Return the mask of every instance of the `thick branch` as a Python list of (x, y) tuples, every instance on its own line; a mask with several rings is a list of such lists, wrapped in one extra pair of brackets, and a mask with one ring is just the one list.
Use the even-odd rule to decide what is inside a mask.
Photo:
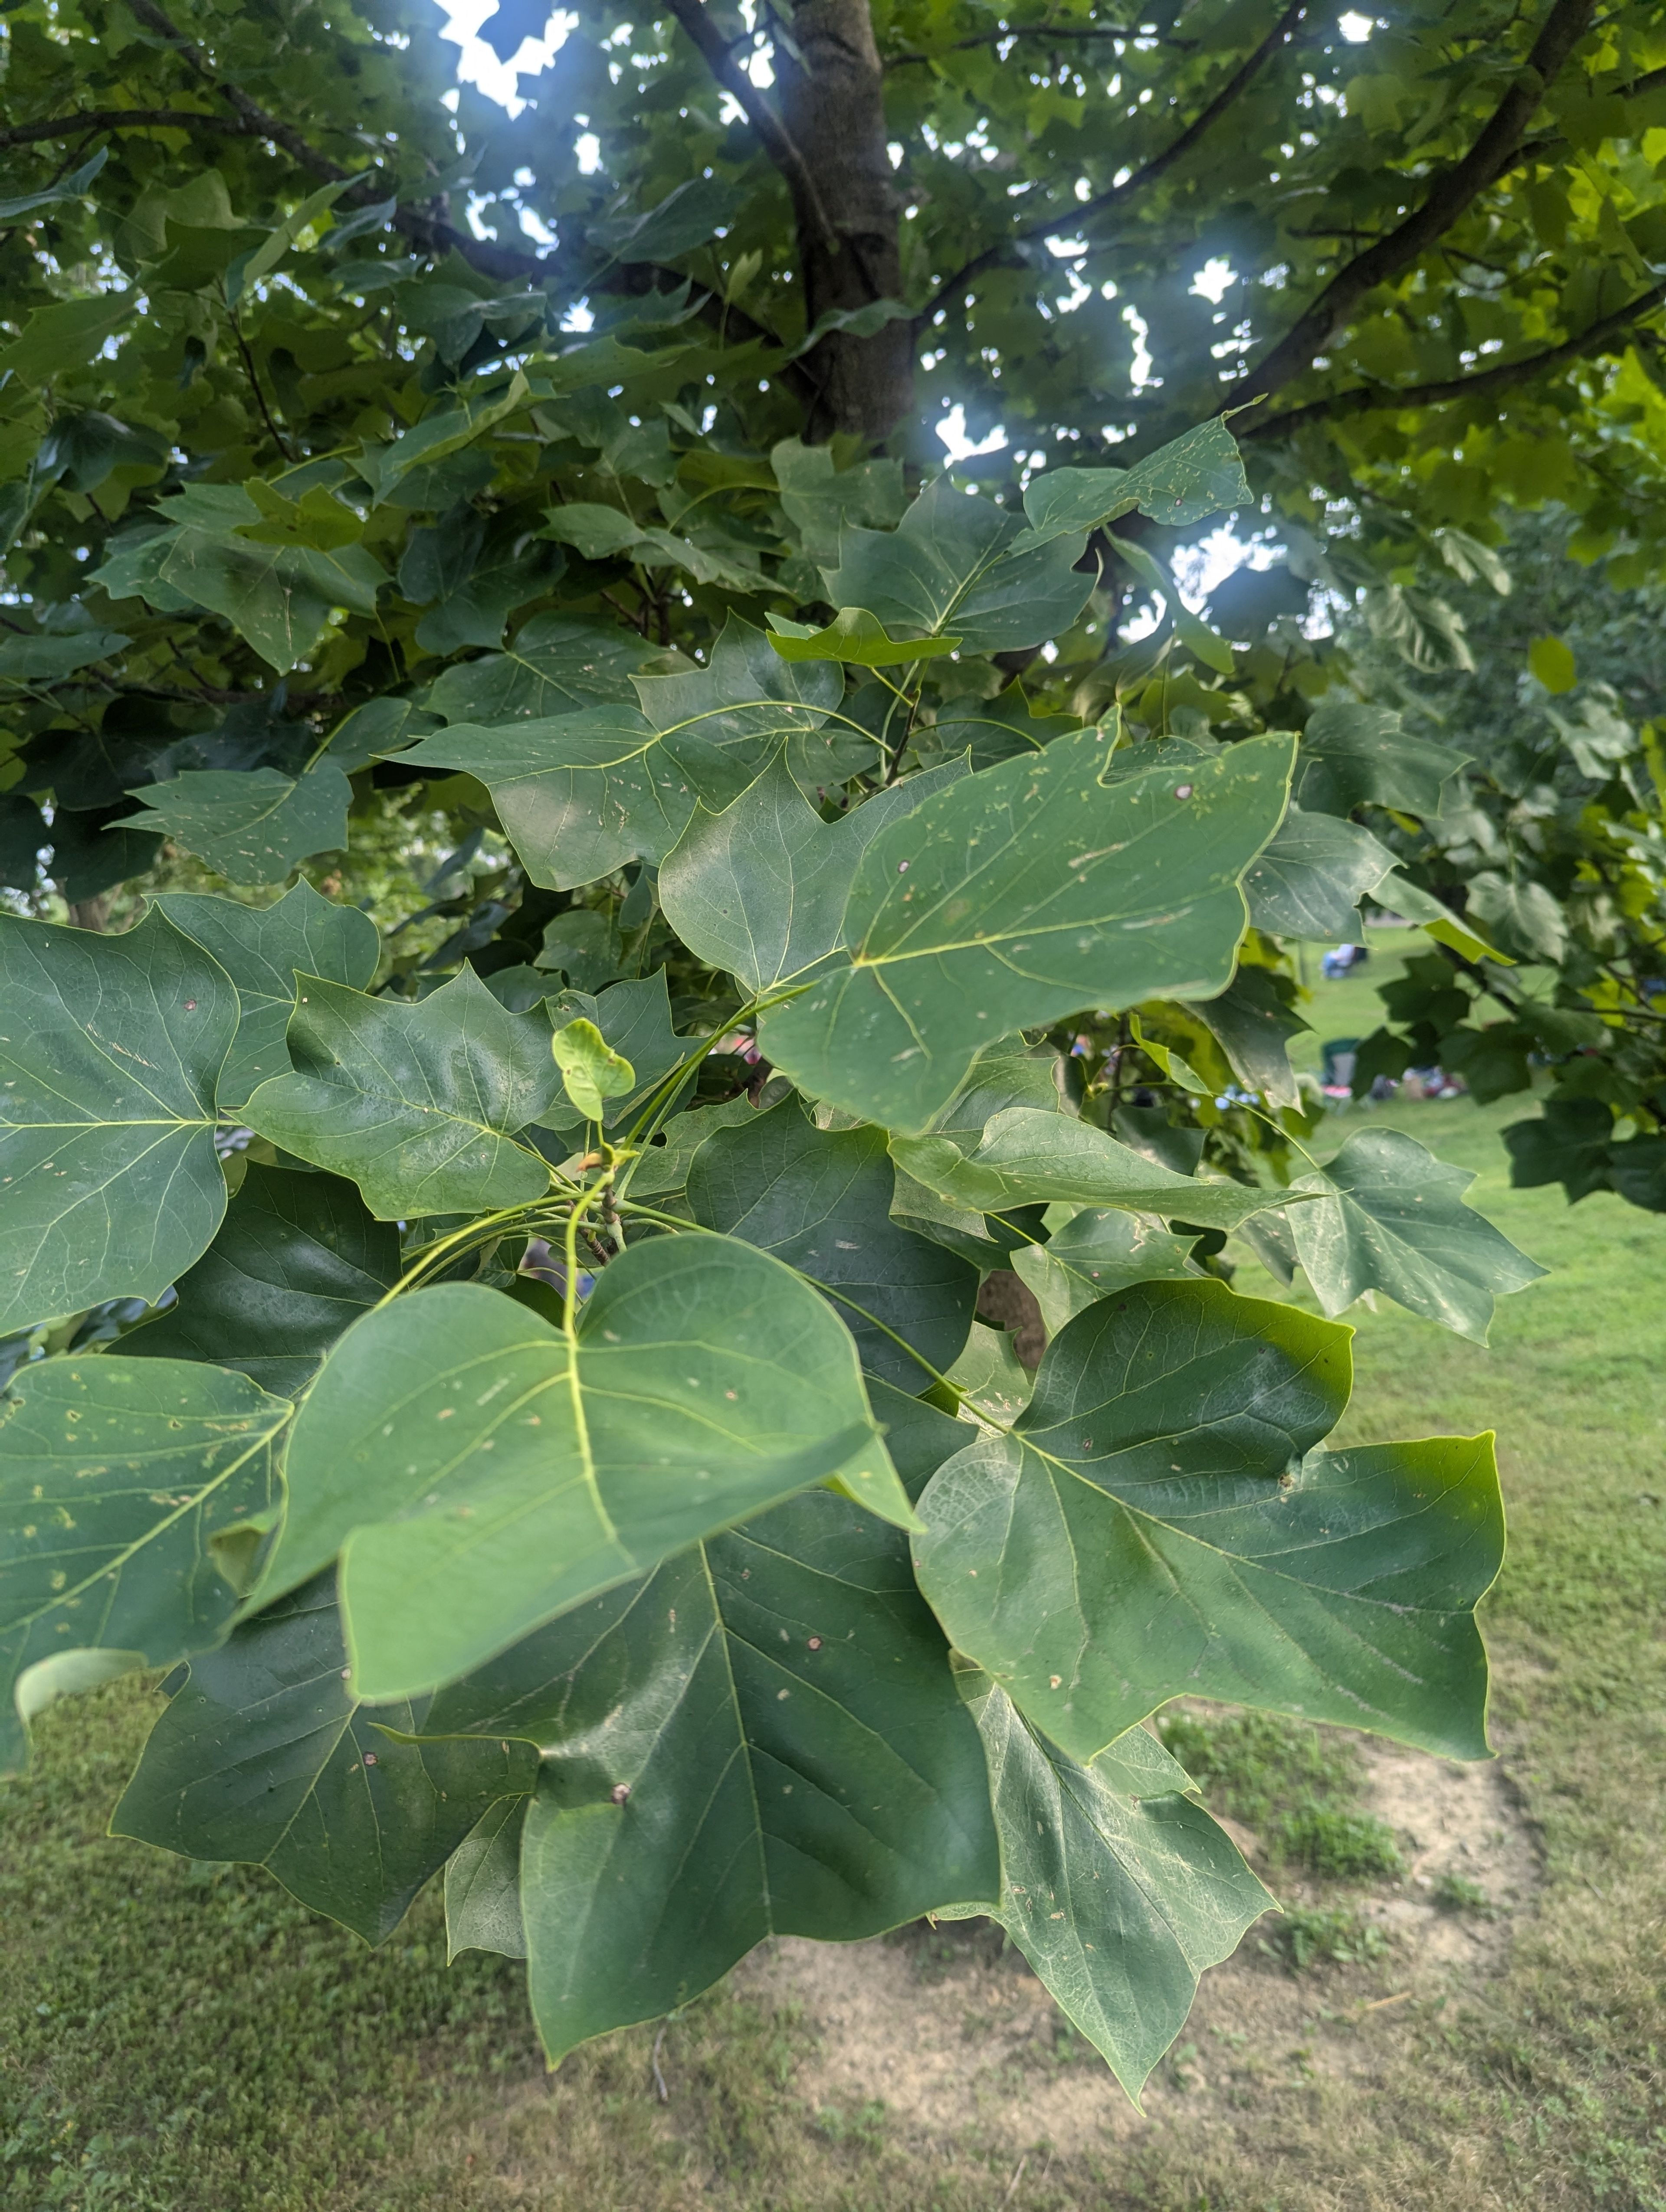
[(1373, 386), (1353, 387), (1247, 426), (1236, 434), (1243, 441), (1282, 436), (1312, 421), (1359, 414), (1443, 404), (1511, 388), (1572, 360), (1597, 352), (1612, 338), (1630, 331), (1639, 321), (1666, 303), (1666, 282), (1661, 283), (1578, 335), (1553, 348), (1448, 381), (1399, 388)]
[(827, 251), (838, 252), (840, 237), (822, 200), (814, 177), (791, 134), (739, 64), (718, 26), (701, 0), (668, 0), (672, 13), (704, 58), (714, 80), (739, 103), (766, 154), (787, 182), (802, 222), (815, 228)]
[(1221, 90), (1172, 142), (1124, 180), (1074, 208), (1060, 210), (1011, 234), (1006, 240), (979, 254), (938, 288), (915, 319), (916, 326), (924, 323), (1018, 243), (1054, 234), (1107, 211), (1152, 185), (1189, 153), (1234, 103), (1284, 45), (1292, 38), (1307, 11), (1308, 0), (1293, 0), (1272, 31), (1237, 70)]
[(1596, 0), (1555, 0), (1524, 65), (1465, 155), (1436, 181), (1420, 205), (1393, 230), (1339, 271), (1292, 327), (1236, 389), (1245, 400), (1275, 392), (1307, 369), (1369, 293), (1414, 261), (1441, 238), (1514, 159), (1531, 118), (1590, 25)]
[(261, 136), (246, 121), (191, 111), (167, 109), (115, 109), (84, 111), (80, 113), (0, 129), (0, 149), (76, 137), (106, 131), (166, 128), (200, 130), (223, 136)]

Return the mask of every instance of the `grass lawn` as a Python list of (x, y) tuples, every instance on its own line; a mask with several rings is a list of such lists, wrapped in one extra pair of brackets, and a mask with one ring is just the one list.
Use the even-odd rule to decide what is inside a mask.
[[(426, 1902), (382, 1953), (308, 1916), (263, 1875), (190, 1865), (100, 1832), (148, 1718), (144, 1692), (121, 1684), (47, 1715), (32, 1773), (0, 1796), (0, 2206), (110, 2212), (477, 2212), (477, 2208), (749, 2212), (1662, 2212), (1666, 2197), (1666, 1222), (1600, 1195), (1570, 1211), (1558, 1190), (1511, 1193), (1496, 1130), (1523, 1109), (1458, 1103), (1385, 1109), (1444, 1157), (1481, 1171), (1471, 1198), (1554, 1273), (1500, 1308), (1489, 1353), (1389, 1309), (1358, 1314), (1359, 1386), (1346, 1428), (1353, 1439), (1497, 1427), (1511, 1518), (1510, 1556), (1485, 1618), (1497, 1670), (1494, 1715), (1510, 1776), (1541, 1840), (1547, 1878), (1535, 1912), (1517, 1927), (1508, 1971), (1452, 2002), (1404, 2007), (1388, 2072), (1365, 2094), (1317, 2081), (1272, 2090), (1220, 2125), (1095, 2160), (1012, 2160), (975, 2140), (909, 2141), (879, 2112), (841, 2128), (794, 2095), (806, 2030), (790, 2011), (728, 1989), (671, 2026), (660, 2054), (674, 2096), (663, 2106), (651, 2094), (652, 2030), (623, 2034), (542, 2075), (514, 1968), (474, 1957), (447, 1969), (438, 1906)], [(1365, 982), (1319, 988), (1320, 1035), (1364, 1034), (1376, 1018)]]

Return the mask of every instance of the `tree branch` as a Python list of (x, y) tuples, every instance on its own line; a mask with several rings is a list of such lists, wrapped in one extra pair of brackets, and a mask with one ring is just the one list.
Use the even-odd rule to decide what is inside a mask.
[(1613, 337), (1629, 331), (1639, 320), (1666, 304), (1665, 280), (1574, 337), (1538, 353), (1444, 382), (1397, 388), (1371, 385), (1353, 387), (1247, 426), (1236, 434), (1243, 441), (1283, 435), (1313, 421), (1329, 417), (1443, 404), (1510, 388), (1569, 361), (1597, 351)]
[(1017, 244), (1058, 232), (1106, 211), (1154, 183), (1196, 145), (1284, 45), (1292, 38), (1307, 10), (1308, 0), (1293, 0), (1274, 28), (1232, 75), (1220, 92), (1170, 144), (1122, 181), (1075, 208), (1061, 210), (1010, 234), (1006, 240), (979, 254), (939, 287), (914, 320), (918, 328), (986, 270), (998, 262)]
[(194, 111), (164, 109), (115, 109), (85, 111), (80, 113), (0, 129), (0, 149), (116, 130), (166, 128), (203, 130), (222, 136), (258, 136), (246, 121)]
[(795, 142), (771, 106), (740, 66), (702, 0), (667, 0), (671, 11), (701, 54), (715, 82), (738, 101), (771, 161), (785, 179), (803, 221), (818, 233), (824, 249), (836, 255), (843, 243), (821, 198), (816, 182)]
[(1276, 391), (1307, 369), (1365, 296), (1435, 244), (1516, 157), (1528, 125), (1590, 23), (1596, 0), (1554, 0), (1527, 60), (1465, 155), (1439, 178), (1418, 208), (1390, 232), (1337, 272), (1292, 329), (1235, 389), (1235, 397), (1253, 399)]

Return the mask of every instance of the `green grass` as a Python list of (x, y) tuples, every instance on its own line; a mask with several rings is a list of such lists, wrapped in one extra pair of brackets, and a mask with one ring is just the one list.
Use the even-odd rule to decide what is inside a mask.
[[(671, 2103), (654, 2094), (651, 2030), (617, 2037), (544, 2075), (514, 1968), (475, 1958), (446, 1968), (437, 1910), (427, 1903), (381, 1954), (310, 1917), (261, 1875), (193, 1867), (100, 1832), (149, 1715), (143, 1693), (122, 1684), (48, 1714), (32, 1774), (0, 1796), (0, 2206), (16, 2212), (1652, 2212), (1666, 2208), (1666, 1222), (1600, 1195), (1570, 1211), (1558, 1191), (1510, 1192), (1495, 1133), (1523, 1102), (1383, 1109), (1444, 1157), (1482, 1170), (1471, 1197), (1554, 1273), (1500, 1309), (1490, 1353), (1387, 1309), (1357, 1315), (1359, 1384), (1344, 1433), (1355, 1439), (1497, 1427), (1511, 1526), (1508, 1561), (1484, 1618), (1496, 1665), (1494, 1723), (1510, 1780), (1541, 1840), (1547, 1882), (1537, 1911), (1516, 1927), (1507, 1972), (1444, 2004), (1399, 2005), (1387, 2075), (1373, 2083), (1272, 2082), (1225, 2125), (1173, 2128), (1100, 2160), (1032, 2158), (1015, 2185), (1013, 2155), (976, 2139), (920, 2144), (864, 2104), (818, 2112), (794, 2087), (808, 2030), (789, 2013), (724, 1990), (671, 2024), (659, 2051)], [(1321, 1034), (1365, 1033), (1358, 1016), (1329, 1020)]]

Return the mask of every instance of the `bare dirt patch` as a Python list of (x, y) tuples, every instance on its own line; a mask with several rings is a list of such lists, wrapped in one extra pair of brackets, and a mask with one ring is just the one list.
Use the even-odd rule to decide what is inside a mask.
[(1144, 2117), (1135, 2112), (1092, 2049), (1072, 2031), (1020, 1956), (988, 1923), (917, 1926), (870, 1942), (834, 1947), (788, 1938), (764, 1948), (739, 1971), (743, 1985), (775, 2002), (799, 2008), (818, 2047), (796, 2075), (795, 2093), (836, 2130), (884, 2122), (908, 2132), (1019, 2146), (1049, 2144), (1062, 2157), (1231, 2119), (1271, 2091), (1307, 2083), (1365, 2087), (1378, 2080), (1400, 2048), (1408, 2010), (1427, 2001), (1464, 1993), (1500, 1968), (1517, 1918), (1530, 1908), (1540, 1875), (1535, 1842), (1499, 1762), (1460, 1766), (1362, 1738), (1363, 1806), (1395, 1830), (1407, 1869), (1402, 1878), (1338, 1887), (1270, 1870), (1254, 1832), (1237, 1827), (1234, 1837), (1291, 1911), (1347, 1905), (1389, 1939), (1386, 1956), (1371, 1964), (1321, 1963), (1295, 1973), (1269, 1937), (1275, 1922), (1251, 1929), (1236, 1957), (1207, 1976), (1184, 2031), (1146, 2090)]

